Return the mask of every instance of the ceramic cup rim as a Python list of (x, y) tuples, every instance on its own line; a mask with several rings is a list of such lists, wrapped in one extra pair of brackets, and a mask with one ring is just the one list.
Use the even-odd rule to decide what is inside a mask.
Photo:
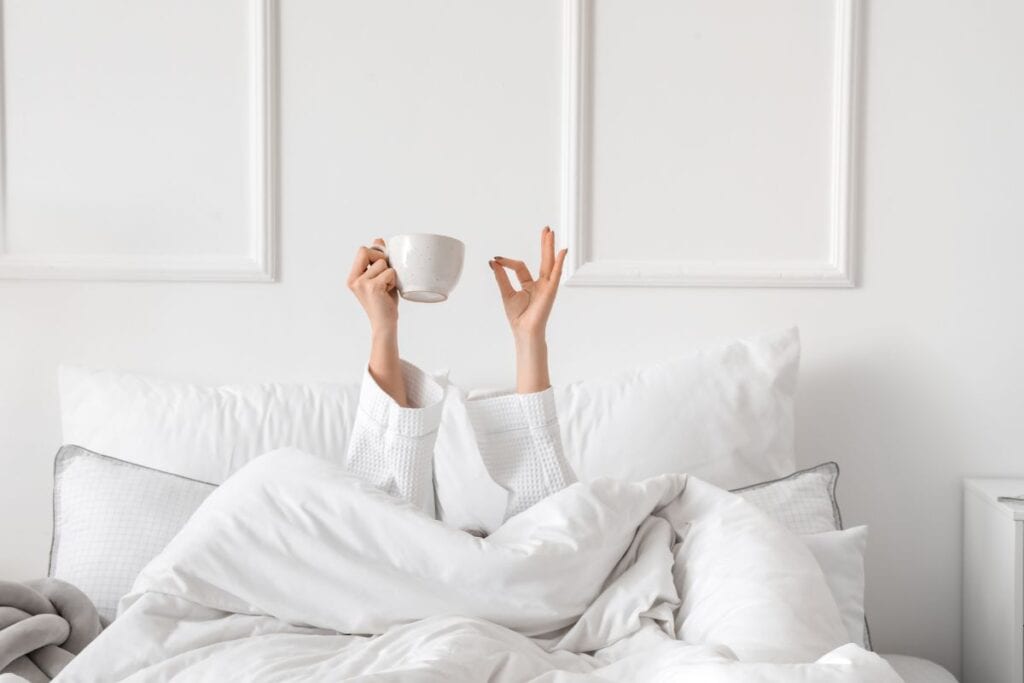
[(404, 233), (393, 235), (385, 239), (385, 245), (387, 245), (390, 241), (405, 238), (432, 238), (444, 241), (449, 241), (465, 247), (465, 243), (461, 240), (452, 236), (438, 233), (416, 232), (412, 233)]

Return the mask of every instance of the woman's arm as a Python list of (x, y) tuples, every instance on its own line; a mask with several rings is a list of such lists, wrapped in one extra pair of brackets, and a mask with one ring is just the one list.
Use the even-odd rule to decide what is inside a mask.
[[(430, 516), (434, 515), (433, 450), (443, 408), (444, 386), (428, 375), (399, 358), (397, 336), (398, 305), (395, 274), (382, 253), (363, 247), (358, 252), (347, 283), (366, 312), (371, 327), (371, 346), (370, 359), (360, 390), (359, 405), (352, 429), (346, 461), (347, 470), (383, 490), (414, 505)], [(384, 245), (379, 238), (374, 244)]]
[[(517, 393), (525, 394), (543, 391), (551, 386), (547, 358), (546, 327), (555, 299), (567, 250), (563, 249), (556, 255), (554, 245), (555, 239), (554, 234), (548, 226), (541, 233), (541, 261), (538, 279), (534, 280), (525, 262), (496, 256), (490, 263), (500, 291), (506, 315), (512, 330), (515, 343), (517, 376), (516, 381)], [(521, 290), (516, 290), (511, 283), (505, 268), (514, 271), (521, 286)]]
[[(395, 270), (389, 267), (384, 254), (362, 246), (358, 251), (348, 279), (348, 285), (366, 312), (371, 327), (371, 348), (368, 369), (371, 376), (377, 383), (399, 406), (409, 407), (398, 349), (398, 301)], [(379, 238), (374, 240), (375, 245), (384, 246), (384, 241)]]
[[(541, 233), (541, 264), (536, 281), (523, 262), (498, 256), (490, 262), (515, 341), (517, 374), (516, 393), (468, 401), (467, 408), (481, 456), (492, 478), (509, 493), (505, 516), (511, 517), (575, 481), (575, 476), (563, 455), (548, 367), (545, 328), (555, 299), (566, 251), (555, 253), (553, 232), (546, 227)], [(522, 289), (516, 290), (510, 282), (506, 269), (514, 271)]]

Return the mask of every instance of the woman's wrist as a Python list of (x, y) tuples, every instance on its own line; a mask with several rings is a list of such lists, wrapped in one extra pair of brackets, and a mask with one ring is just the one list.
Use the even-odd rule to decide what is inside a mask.
[(546, 339), (543, 333), (538, 334), (534, 333), (514, 333), (513, 336), (517, 353), (521, 351), (528, 352), (535, 349), (546, 349)]
[(546, 390), (551, 386), (549, 378), (547, 344), (543, 335), (515, 335), (517, 371), (516, 391), (521, 394), (538, 392)]
[(392, 397), (400, 406), (407, 407), (408, 403), (402, 372), (398, 344), (397, 327), (372, 328), (369, 367), (370, 374), (382, 389)]
[(397, 344), (398, 326), (396, 321), (388, 321), (384, 322), (371, 322), (370, 326), (371, 334), (371, 341), (377, 343), (378, 341)]

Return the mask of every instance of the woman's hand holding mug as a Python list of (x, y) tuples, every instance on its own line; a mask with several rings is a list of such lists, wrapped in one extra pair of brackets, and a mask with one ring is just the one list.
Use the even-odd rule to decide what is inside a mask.
[[(378, 248), (361, 247), (357, 252), (347, 283), (366, 313), (370, 323), (373, 334), (393, 332), (397, 331), (398, 307), (397, 277), (395, 270), (389, 266), (385, 253)], [(373, 247), (383, 248), (385, 243), (380, 237), (373, 241)]]
[(374, 240), (373, 248), (359, 247), (347, 283), (366, 313), (371, 326), (371, 350), (368, 368), (370, 374), (382, 389), (400, 406), (407, 407), (408, 403), (399, 354), (397, 326), (398, 320), (398, 303), (397, 276), (395, 270), (389, 266), (386, 255), (383, 250), (384, 241), (379, 238)]

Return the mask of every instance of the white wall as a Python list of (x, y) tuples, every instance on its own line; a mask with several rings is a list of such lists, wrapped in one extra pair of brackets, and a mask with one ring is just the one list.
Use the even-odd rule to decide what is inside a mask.
[[(550, 0), (511, 3), (288, 0), (280, 15), (280, 282), (250, 283), (0, 281), (0, 577), (27, 578), (46, 572), (52, 456), (60, 442), (55, 372), (58, 362), (112, 367), (205, 381), (354, 378), (367, 348), (363, 322), (343, 283), (353, 246), (376, 234), (416, 230), (451, 232), (468, 240), (466, 272), (453, 300), (442, 307), (403, 306), (403, 352), (426, 366), (451, 365), (464, 383), (501, 383), (511, 378), (511, 349), (485, 261), (493, 254), (533, 254), (537, 229), (559, 216), (560, 6)], [(1018, 356), (1024, 337), (1024, 290), (1017, 281), (1024, 244), (1024, 42), (1018, 40), (1024, 6), (1016, 0), (868, 0), (863, 9), (857, 225), (857, 289), (730, 289), (564, 288), (551, 327), (554, 378), (566, 380), (670, 354), (691, 342), (799, 323), (805, 344), (797, 441), (802, 465), (834, 458), (842, 467), (840, 494), (845, 522), (871, 524), (868, 609), (877, 648), (925, 656), (958, 670), (960, 626), (960, 478), (970, 475), (1024, 475), (1024, 365)], [(75, 120), (78, 100), (58, 87), (29, 89), (33, 71), (56, 58), (52, 43), (19, 40), (29, 3), (5, 3), (6, 69), (21, 87), (7, 94), (8, 230), (23, 250), (53, 248), (43, 237), (34, 242), (22, 189), (52, 172), (54, 209), (70, 209), (62, 219), (42, 216), (46, 229), (100, 230), (95, 221), (131, 203), (91, 176), (91, 202), (68, 203), (76, 176), (114, 171), (104, 159), (133, 156), (119, 147), (84, 164), (78, 153), (90, 146), (71, 137), (71, 173), (27, 164), (31, 106)], [(143, 155), (128, 179), (140, 186), (173, 168), (184, 191), (161, 194), (146, 225), (170, 246), (175, 224), (166, 211), (221, 199), (200, 190), (225, 179), (230, 163), (208, 167), (199, 148), (197, 161)], [(181, 249), (236, 250), (237, 200), (218, 214), (200, 214), (225, 231), (219, 238), (184, 229)], [(630, 216), (629, 195), (618, 204), (602, 194), (594, 224), (602, 257), (619, 243), (614, 220)], [(128, 6), (113, 0), (92, 0), (93, 16), (78, 20), (79, 31), (100, 30)], [(225, 84), (245, 68), (232, 44), (226, 37), (210, 73)], [(649, 239), (667, 230), (645, 204), (638, 224), (621, 227)], [(238, 92), (181, 81), (223, 101), (218, 110), (238, 104)], [(219, 140), (229, 124), (213, 115), (210, 141)], [(794, 248), (815, 249), (821, 233), (811, 231)], [(193, 15), (175, 20), (184, 46)], [(154, 85), (138, 73), (129, 87), (146, 92)], [(217, 47), (218, 30), (192, 37)], [(237, 141), (205, 155), (238, 154)], [(116, 143), (118, 124), (97, 131)], [(163, 126), (201, 124), (177, 116)], [(66, 9), (76, 4), (46, 0), (37, 4)], [(821, 150), (821, 139), (808, 138), (806, 151)], [(821, 204), (819, 179), (808, 202)], [(45, 149), (61, 165), (61, 147)], [(130, 54), (117, 63), (131, 73)], [(813, 230), (814, 213), (799, 218)], [(809, 97), (824, 96), (812, 82)], [(178, 99), (175, 111), (193, 111)]]

